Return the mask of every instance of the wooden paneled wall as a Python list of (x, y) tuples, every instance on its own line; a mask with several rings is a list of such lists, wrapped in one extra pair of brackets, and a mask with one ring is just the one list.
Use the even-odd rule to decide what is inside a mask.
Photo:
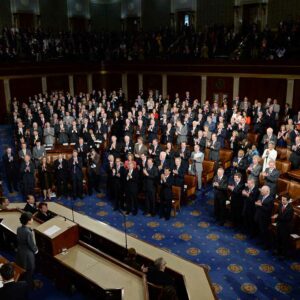
[(280, 104), (284, 104), (286, 100), (287, 84), (287, 79), (279, 79), (257, 78), (240, 78), (239, 94), (241, 98), (247, 96), (252, 103), (256, 99), (263, 102), (268, 98), (276, 98)]
[[(5, 108), (9, 107), (10, 100), (8, 94), (11, 98), (15, 97), (20, 101), (28, 101), (28, 97), (40, 93), (44, 90), (50, 93), (53, 91), (74, 91), (75, 96), (81, 92), (88, 92), (88, 89), (100, 90), (104, 88), (109, 92), (113, 90), (117, 90), (122, 87), (125, 92), (127, 91), (127, 97), (131, 102), (135, 99), (140, 88), (142, 88), (146, 96), (149, 90), (153, 90), (154, 94), (157, 89), (160, 94), (169, 95), (172, 100), (177, 92), (183, 97), (188, 90), (193, 98), (197, 98), (202, 102), (206, 100), (213, 100), (216, 94), (220, 101), (226, 94), (230, 106), (234, 96), (239, 95), (241, 99), (247, 96), (252, 103), (255, 99), (263, 102), (269, 97), (277, 99), (282, 106), (287, 102), (291, 104), (295, 112), (300, 110), (300, 76), (292, 73), (284, 75), (267, 73), (263, 74), (228, 72), (219, 73), (206, 71), (200, 73), (193, 71), (168, 71), (162, 68), (160, 72), (155, 69), (143, 70), (142, 68), (128, 69), (121, 67), (108, 69), (104, 71), (97, 71), (94, 69), (82, 69), (81, 72), (74, 65), (73, 69), (64, 69), (65, 73), (54, 73), (53, 71), (42, 68), (39, 74), (37, 68), (32, 75), (26, 75), (26, 70), (22, 69), (24, 73), (16, 72), (16, 75), (10, 74), (7, 75), (3, 74), (0, 78), (0, 116), (5, 114)], [(220, 65), (218, 69), (222, 69)]]
[(5, 121), (6, 109), (6, 105), (4, 89), (4, 81), (2, 80), (0, 80), (0, 123), (4, 123)]
[(10, 79), (9, 83), (10, 87), (10, 93), (12, 98), (16, 97), (19, 101), (26, 102), (28, 101), (28, 97), (30, 97), (37, 94), (42, 92), (42, 85), (41, 78), (39, 77), (26, 78), (22, 78)]

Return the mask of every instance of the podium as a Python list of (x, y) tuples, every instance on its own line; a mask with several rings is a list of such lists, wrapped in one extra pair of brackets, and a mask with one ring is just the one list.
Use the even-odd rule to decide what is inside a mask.
[(64, 249), (68, 249), (74, 246), (78, 243), (79, 239), (79, 234), (78, 225), (72, 222), (61, 217), (57, 216), (42, 224), (35, 228), (35, 235), (36, 243), (40, 251), (49, 255), (53, 257), (58, 254), (64, 251)]

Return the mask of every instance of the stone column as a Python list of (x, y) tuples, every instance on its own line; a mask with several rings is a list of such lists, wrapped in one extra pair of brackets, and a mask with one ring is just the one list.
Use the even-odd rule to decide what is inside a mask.
[(207, 99), (206, 100), (207, 86), (207, 76), (201, 76), (201, 104), (203, 104)]
[(167, 74), (162, 74), (162, 94), (163, 98), (166, 98), (168, 92), (167, 91)]
[(47, 79), (44, 75), (41, 79), (42, 83), (42, 92), (44, 95), (47, 91)]
[(287, 79), (287, 88), (286, 99), (286, 103), (288, 103), (291, 108), (293, 104), (294, 90), (294, 79)]
[(68, 77), (69, 81), (69, 91), (72, 96), (74, 96), (74, 80), (73, 75), (69, 75)]
[(4, 79), (3, 81), (4, 87), (4, 91), (6, 106), (6, 111), (9, 113), (11, 109), (11, 97), (10, 88), (9, 79)]

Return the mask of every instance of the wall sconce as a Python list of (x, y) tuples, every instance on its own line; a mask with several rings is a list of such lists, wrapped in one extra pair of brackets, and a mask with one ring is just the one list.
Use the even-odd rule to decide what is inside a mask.
[(234, 7), (234, 11), (237, 17), (239, 14), (240, 10), (240, 6), (236, 5)]

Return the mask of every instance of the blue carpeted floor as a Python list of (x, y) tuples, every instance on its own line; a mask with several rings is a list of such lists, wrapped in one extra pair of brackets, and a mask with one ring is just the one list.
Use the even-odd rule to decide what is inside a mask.
[[(219, 299), (300, 299), (300, 258), (292, 260), (282, 261), (271, 255), (270, 251), (264, 251), (245, 235), (232, 228), (228, 224), (223, 227), (217, 226), (212, 215), (212, 191), (209, 187), (204, 196), (198, 195), (196, 201), (182, 208), (181, 212), (175, 217), (168, 221), (163, 221), (157, 217), (145, 217), (140, 213), (136, 216), (127, 216), (127, 231), (132, 235), (196, 263), (206, 265), (210, 270), (209, 274)], [(122, 230), (124, 229), (123, 218), (119, 213), (113, 211), (110, 203), (103, 192), (101, 199), (94, 196), (75, 201), (75, 210)], [(34, 299), (72, 299), (67, 296), (63, 297), (48, 281), (45, 287), (47, 291), (42, 295), (37, 295)], [(0, 153), (3, 153), (1, 147), (10, 142), (11, 135), (8, 127), (0, 127)], [(61, 204), (71, 207), (70, 200), (62, 199)], [(14, 196), (10, 201), (20, 201), (20, 196)]]

